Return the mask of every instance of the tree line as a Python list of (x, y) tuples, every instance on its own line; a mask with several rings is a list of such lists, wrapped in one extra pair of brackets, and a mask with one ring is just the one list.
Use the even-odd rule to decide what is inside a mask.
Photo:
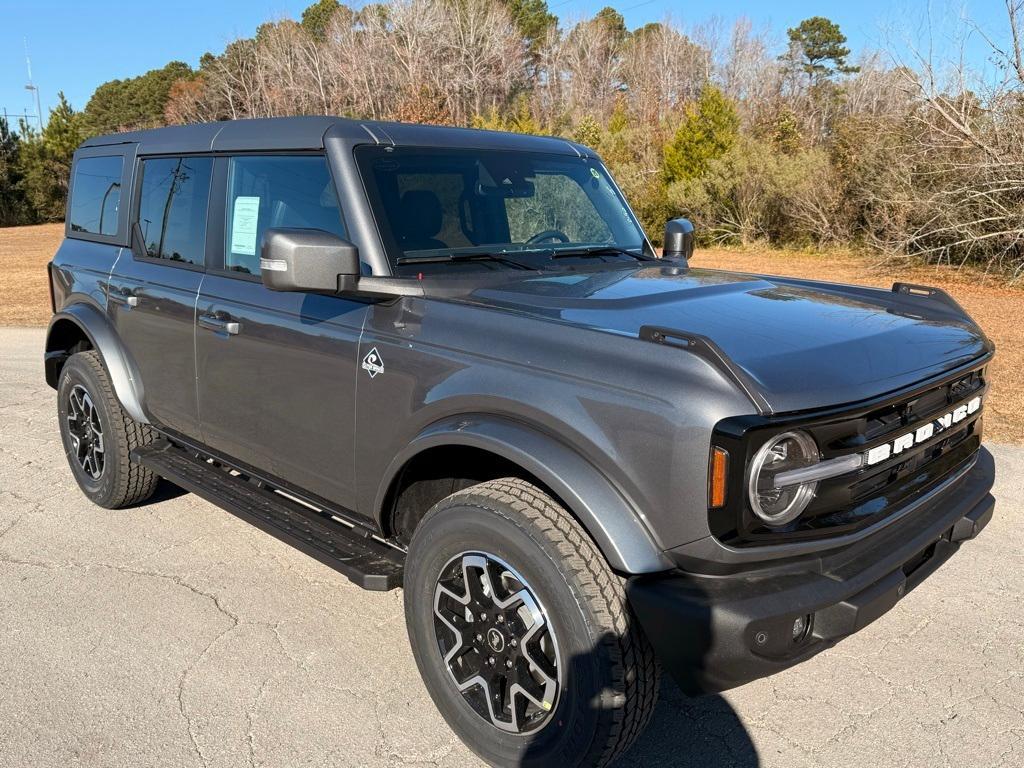
[(189, 122), (302, 114), (336, 114), (362, 118), (440, 123), (565, 136), (593, 147), (603, 156), (651, 236), (657, 239), (665, 219), (684, 214), (694, 219), (705, 242), (791, 246), (866, 245), (894, 255), (960, 263), (970, 261), (1019, 275), (1024, 269), (1024, 62), (1019, 31), (1024, 0), (1007, 0), (1003, 36), (988, 36), (993, 73), (975, 77), (954, 55), (952, 67), (904, 44), (889, 52), (852, 53), (839, 26), (822, 16), (805, 19), (782, 38), (741, 18), (729, 28), (716, 21), (687, 25), (669, 19), (629, 31), (620, 13), (609, 7), (574, 24), (562, 24), (543, 0), (388, 0), (356, 10), (335, 0), (318, 0), (296, 21), (285, 19), (262, 24), (253, 37), (233, 41), (220, 54), (204, 54), (195, 70), (182, 62), (100, 86), (80, 113), (61, 98), (43, 132), (0, 124), (0, 225), (61, 219), (71, 151), (87, 135)]

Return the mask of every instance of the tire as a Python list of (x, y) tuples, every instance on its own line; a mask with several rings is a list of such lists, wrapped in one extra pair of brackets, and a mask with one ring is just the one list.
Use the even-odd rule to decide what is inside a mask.
[[(478, 484), (450, 496), (432, 507), (415, 531), (410, 545), (404, 580), (405, 613), (412, 652), (433, 701), (458, 736), (485, 761), (498, 766), (605, 766), (622, 753), (646, 727), (657, 701), (660, 669), (651, 647), (627, 605), (623, 580), (613, 572), (579, 523), (542, 490), (520, 479), (508, 478)], [(480, 594), (498, 597), (493, 603), (515, 603), (514, 594), (529, 596), (518, 603), (521, 608), (532, 597), (547, 625), (530, 638), (522, 611), (511, 613), (499, 605), (492, 609)], [(534, 691), (533, 701), (522, 694), (513, 697), (523, 712), (513, 721), (507, 693), (523, 676), (523, 658), (529, 649), (525, 688)], [(489, 698), (479, 681), (490, 678), (488, 689), (502, 705), (489, 709), (482, 704)], [(513, 678), (500, 679), (502, 665)], [(553, 695), (550, 680), (557, 680)]]
[[(116, 398), (98, 352), (90, 350), (73, 354), (63, 366), (58, 385), (58, 411), (60, 432), (68, 463), (82, 492), (94, 503), (104, 508), (115, 509), (140, 503), (151, 497), (160, 478), (146, 468), (131, 461), (129, 456), (131, 449), (154, 442), (158, 435), (148, 426), (136, 422), (126, 415)], [(83, 459), (88, 450), (85, 446), (87, 439), (102, 449)], [(86, 420), (93, 425), (91, 429), (83, 425)]]

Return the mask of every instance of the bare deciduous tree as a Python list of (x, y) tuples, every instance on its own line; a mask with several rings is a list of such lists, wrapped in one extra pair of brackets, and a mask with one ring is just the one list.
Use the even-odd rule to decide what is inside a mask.
[[(684, 26), (671, 19), (628, 32), (620, 15), (608, 10), (563, 28), (547, 27), (545, 38), (529, 45), (503, 2), (495, 0), (385, 0), (355, 12), (343, 5), (315, 34), (288, 19), (263, 25), (254, 38), (233, 41), (220, 56), (205, 58), (199, 74), (175, 84), (165, 114), (171, 122), (321, 113), (562, 133), (597, 146), (631, 194), (642, 218), (656, 230), (667, 215), (697, 207), (722, 236), (822, 243), (859, 239), (895, 252), (949, 261), (976, 260), (1024, 271), (1024, 0), (1007, 0), (1003, 34), (972, 28), (988, 41), (997, 75), (971, 73), (963, 53), (941, 62), (928, 45), (913, 47), (910, 61), (891, 63), (878, 53), (861, 54), (854, 67), (823, 65), (810, 77), (794, 56), (777, 36), (741, 17), (729, 29), (718, 20)], [(681, 128), (692, 105), (709, 83), (720, 89), (740, 119), (741, 142), (724, 150), (708, 177), (668, 194), (664, 146)], [(830, 21), (814, 22), (837, 41), (842, 35)]]
[(916, 128), (912, 149), (912, 163), (900, 196), (909, 213), (906, 231), (888, 245), (901, 253), (922, 254), (931, 259), (956, 263), (975, 261), (1024, 274), (1024, 136), (1020, 130), (1024, 112), (1024, 64), (1021, 57), (1024, 1), (1006, 0), (1007, 44), (985, 35), (1002, 77), (993, 78), (971, 72), (962, 47), (953, 61), (937, 61), (932, 52), (911, 48), (917, 65), (898, 69), (908, 87), (913, 88), (922, 106), (912, 113)]

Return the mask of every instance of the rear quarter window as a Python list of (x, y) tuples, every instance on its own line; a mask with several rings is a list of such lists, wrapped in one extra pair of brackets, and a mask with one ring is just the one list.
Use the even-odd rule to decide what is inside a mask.
[(68, 216), (70, 231), (75, 233), (111, 236), (117, 235), (121, 192), (123, 156), (97, 156), (83, 158), (77, 161), (72, 178)]

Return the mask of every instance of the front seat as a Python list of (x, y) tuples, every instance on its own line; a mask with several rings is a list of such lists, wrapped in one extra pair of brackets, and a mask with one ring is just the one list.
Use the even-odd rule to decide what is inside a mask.
[(404, 222), (400, 239), (402, 248), (407, 251), (416, 250), (444, 249), (448, 247), (446, 243), (436, 238), (442, 227), (443, 221), (443, 209), (436, 194), (428, 190), (408, 190), (401, 196), (401, 206)]

